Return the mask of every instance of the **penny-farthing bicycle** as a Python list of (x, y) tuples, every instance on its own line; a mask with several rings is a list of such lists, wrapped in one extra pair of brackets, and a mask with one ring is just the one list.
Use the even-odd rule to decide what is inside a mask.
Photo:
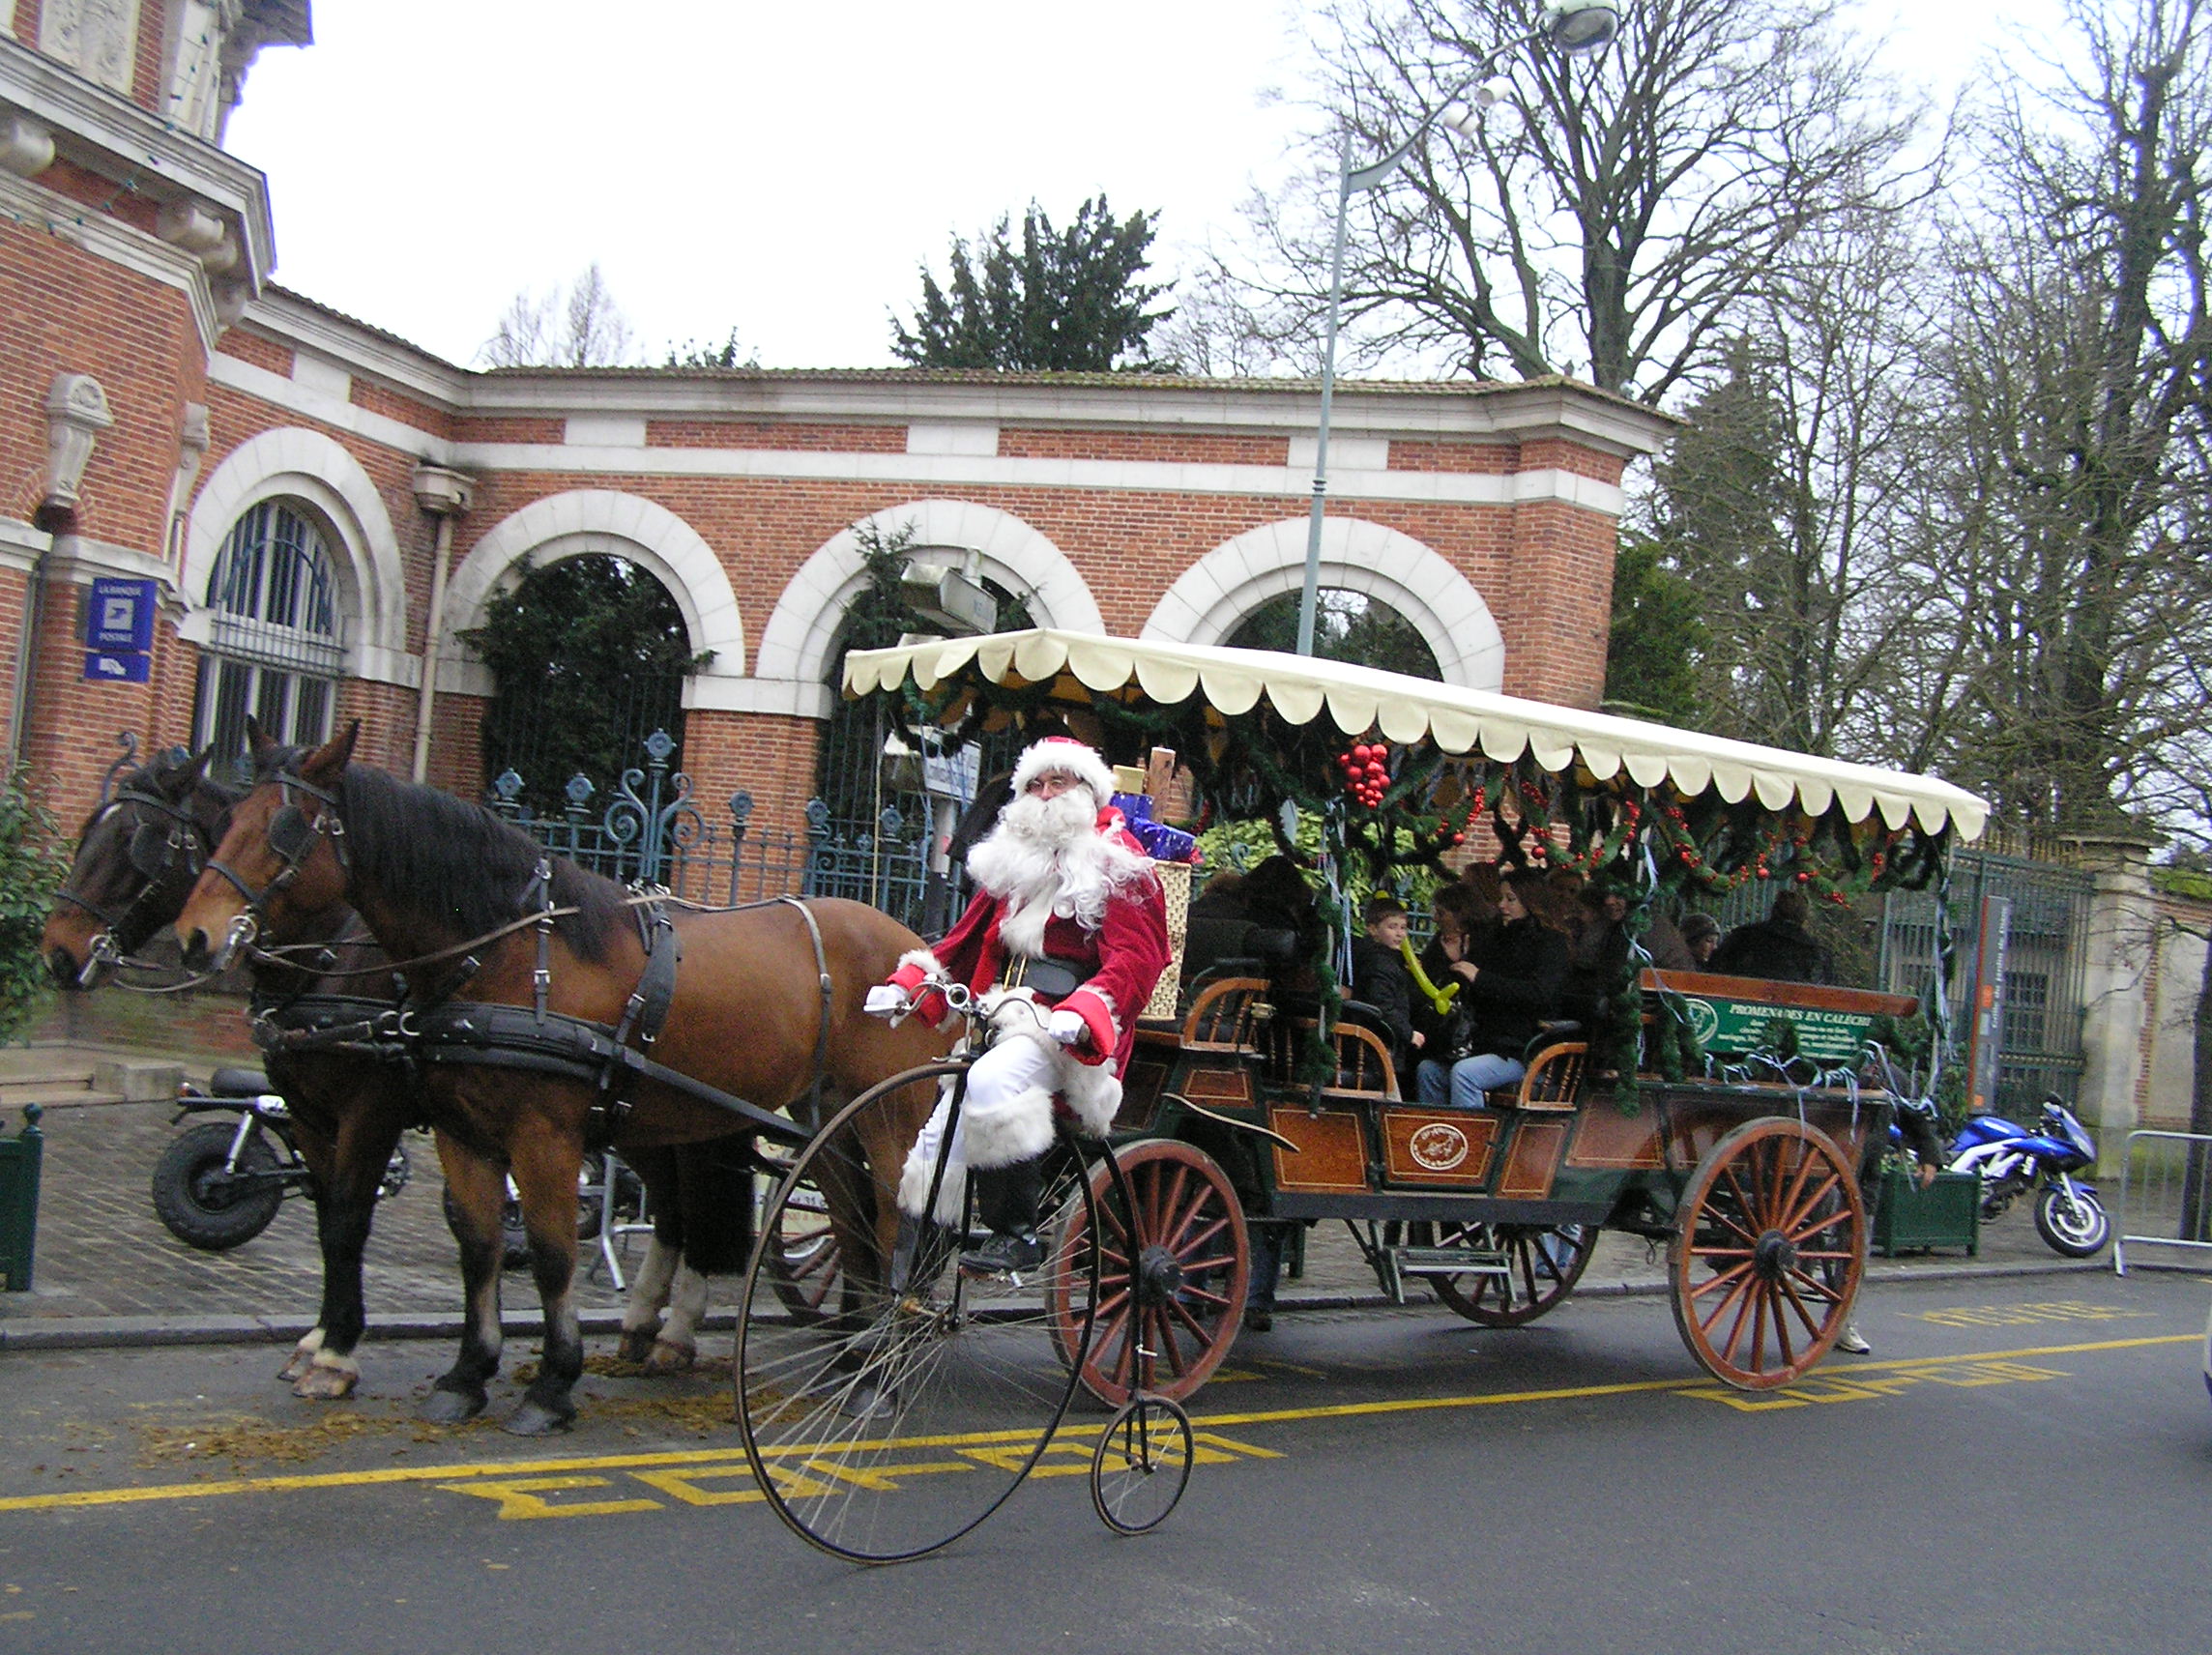
[[(1044, 1261), (1034, 1273), (972, 1277), (956, 1262), (978, 1227), (973, 1185), (951, 1162), (970, 1062), (987, 1046), (993, 1029), (962, 986), (946, 994), (972, 1023), (968, 1054), (895, 1075), (847, 1105), (794, 1159), (765, 1209), (745, 1289), (737, 1347), (737, 1411), (748, 1462), (767, 1503), (800, 1535), (829, 1553), (866, 1563), (908, 1560), (937, 1551), (983, 1523), (1029, 1475), (1087, 1474), (1097, 1515), (1119, 1533), (1139, 1534), (1165, 1521), (1186, 1487), (1194, 1451), (1190, 1424), (1179, 1403), (1150, 1391), (1152, 1352), (1137, 1338), (1127, 1398), (1102, 1429), (1058, 1437), (1102, 1320), (1116, 1321), (1132, 1301), (1179, 1291), (1151, 1251), (1129, 1246), (1138, 1208), (1127, 1178), (1104, 1142), (1079, 1136), (1062, 1116), (1047, 1157), (1038, 1212)], [(787, 1262), (793, 1234), (818, 1234), (826, 1216), (837, 1265), (833, 1283), (801, 1312), (794, 1311)], [(906, 1160), (933, 1105), (945, 1111), (923, 1220), (901, 1221), (896, 1196)]]

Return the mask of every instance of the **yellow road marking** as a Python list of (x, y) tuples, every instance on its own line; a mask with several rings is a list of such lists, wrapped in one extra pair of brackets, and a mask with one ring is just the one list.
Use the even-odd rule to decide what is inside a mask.
[[(620, 1470), (635, 1472), (683, 1467), (684, 1479), (743, 1469), (743, 1450), (734, 1447), (508, 1462), (211, 1479), (200, 1482), (0, 1497), (0, 1512), (97, 1507), (239, 1495), (425, 1483), (444, 1486), (479, 1479), (515, 1480)], [(1193, 1425), (1219, 1446), (1266, 1458), (1267, 1452), (1211, 1435), (1217, 1428), (1388, 1415), (1709, 1388), (1705, 1379), (1677, 1379), (1458, 1396), (1390, 1399), (1312, 1407), (1193, 1415)], [(2189, 1333), (1855, 1364), (1848, 1373), (1854, 1383), (1877, 1373), (1923, 1375), (1948, 1367), (2197, 1344), (2203, 1335)], [(1032, 1438), (1034, 1432), (1000, 1431), (896, 1440), (899, 1448), (952, 1447), (975, 1458), (975, 1448)], [(1091, 1437), (1103, 1428), (1101, 1423), (1063, 1428), (1058, 1438)]]

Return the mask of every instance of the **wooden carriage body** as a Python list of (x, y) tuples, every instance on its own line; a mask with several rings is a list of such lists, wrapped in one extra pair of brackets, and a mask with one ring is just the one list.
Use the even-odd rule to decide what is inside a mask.
[[(1594, 1073), (1586, 1044), (1566, 1039), (1542, 1048), (1518, 1085), (1494, 1092), (1481, 1112), (1405, 1102), (1390, 1055), (1373, 1031), (1348, 1023), (1335, 1029), (1338, 1072), (1318, 1087), (1292, 1079), (1272, 1032), (1265, 980), (1238, 976), (1206, 985), (1180, 1023), (1144, 1028), (1118, 1127), (1125, 1133), (1181, 1138), (1224, 1161), (1252, 1218), (1424, 1221), (1552, 1226), (1615, 1224), (1658, 1233), (1670, 1226), (1682, 1188), (1723, 1137), (1747, 1121), (1783, 1115), (1821, 1131), (1858, 1167), (1886, 1140), (1894, 1105), (1879, 1086), (1642, 1075), (1630, 1100), (1610, 1076)], [(1855, 990), (1713, 976), (1646, 973), (1649, 991), (1694, 986), (1735, 1002), (1860, 1022), (1910, 1013), (1910, 1000)]]

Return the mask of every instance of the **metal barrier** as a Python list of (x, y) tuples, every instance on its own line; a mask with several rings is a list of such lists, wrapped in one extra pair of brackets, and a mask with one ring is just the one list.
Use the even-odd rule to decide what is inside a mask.
[(2212, 1135), (2139, 1128), (2128, 1133), (2121, 1167), (2121, 1183), (2114, 1215), (2112, 1257), (2115, 1274), (2126, 1275), (2128, 1245), (2178, 1248), (2198, 1253), (2212, 1253)]
[(43, 1159), (43, 1134), (37, 1125), (43, 1114), (42, 1106), (32, 1103), (23, 1107), (24, 1126), (14, 1139), (0, 1137), (0, 1286), (10, 1292), (26, 1292), (32, 1288), (39, 1193)]

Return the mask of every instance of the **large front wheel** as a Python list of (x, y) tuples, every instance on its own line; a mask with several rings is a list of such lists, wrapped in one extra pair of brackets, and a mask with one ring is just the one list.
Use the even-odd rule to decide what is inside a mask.
[(1701, 1365), (1722, 1382), (1745, 1390), (1770, 1389), (1792, 1382), (1827, 1353), (1848, 1321), (1864, 1268), (1866, 1212), (1851, 1165), (1829, 1136), (1790, 1117), (1772, 1117), (1752, 1121), (1726, 1135), (1699, 1165), (1680, 1203), (1669, 1260), (1674, 1312), (1685, 1343)]
[[(1048, 1155), (1038, 1213), (1045, 1261), (1035, 1273), (967, 1278), (955, 1262), (970, 1234), (974, 1204), (949, 1157), (952, 1130), (941, 1133), (930, 1179), (952, 1193), (934, 1210), (964, 1215), (957, 1225), (902, 1218), (895, 1200), (907, 1159), (946, 1087), (948, 1128), (957, 1118), (962, 1063), (942, 1062), (908, 1071), (871, 1089), (836, 1115), (795, 1159), (767, 1207), (746, 1280), (737, 1351), (737, 1411), (749, 1465), (767, 1502), (792, 1529), (821, 1549), (853, 1560), (888, 1563), (937, 1551), (980, 1524), (1008, 1497), (1047, 1450), (1077, 1381), (1056, 1346), (1053, 1305), (1096, 1294), (1097, 1257), (1081, 1238), (1096, 1232), (1090, 1186), (1080, 1157), (1064, 1143)], [(793, 1307), (790, 1241), (827, 1223), (842, 1278), (838, 1292), (818, 1305)], [(1079, 1473), (1090, 1451), (1082, 1445), (1068, 1468)]]

